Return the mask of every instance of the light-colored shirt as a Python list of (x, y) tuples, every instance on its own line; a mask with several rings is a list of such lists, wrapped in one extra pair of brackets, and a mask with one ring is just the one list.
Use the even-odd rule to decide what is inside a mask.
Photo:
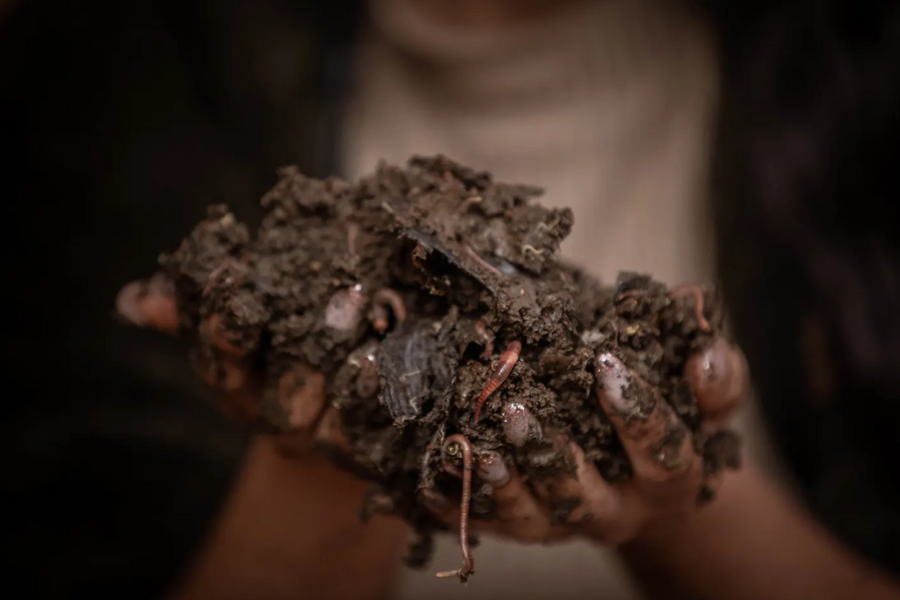
[[(354, 178), (371, 172), (381, 160), (402, 164), (413, 154), (444, 154), (472, 167), (491, 171), (499, 181), (541, 185), (546, 191), (543, 204), (572, 207), (576, 222), (571, 237), (563, 243), (562, 252), (610, 283), (622, 269), (645, 271), (668, 283), (708, 280), (713, 274), (711, 236), (705, 192), (718, 86), (715, 57), (706, 29), (680, 3), (663, 0), (609, 0), (572, 3), (552, 17), (499, 29), (472, 30), (439, 24), (418, 11), (411, 0), (370, 0), (371, 24), (359, 49), (355, 94), (350, 98), (340, 146), (344, 175)], [(572, 543), (551, 549), (521, 546), (487, 539), (475, 550), (477, 573), (465, 589), (434, 577), (433, 572), (459, 561), (456, 540), (451, 536), (441, 537), (433, 564), (423, 573), (405, 572), (399, 598), (466, 599), (638, 598), (635, 588), (610, 551), (583, 543)]]

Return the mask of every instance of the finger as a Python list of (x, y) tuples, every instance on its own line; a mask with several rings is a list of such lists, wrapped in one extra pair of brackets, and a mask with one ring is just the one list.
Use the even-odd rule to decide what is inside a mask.
[(433, 488), (425, 488), (418, 491), (418, 495), (420, 502), (438, 519), (446, 523), (458, 523), (460, 512), (459, 506), (454, 506), (450, 499)]
[(277, 405), (277, 410), (265, 409), (262, 412), (265, 428), (281, 432), (275, 436), (280, 450), (284, 455), (297, 456), (308, 454), (313, 445), (330, 452), (345, 445), (341, 432), (340, 417), (337, 409), (325, 409), (325, 379), (324, 375), (302, 364), (297, 364), (277, 379), (277, 385), (266, 390), (263, 401), (266, 406)]
[(351, 447), (342, 431), (341, 416), (340, 411), (336, 408), (328, 405), (323, 411), (321, 417), (315, 427), (313, 435), (314, 442), (318, 445), (328, 447), (344, 453), (351, 453)]
[[(490, 485), (489, 479), (505, 482), (500, 485), (492, 485), (495, 514), (491, 520), (469, 522), (472, 529), (512, 538), (523, 543), (535, 543), (547, 541), (551, 538), (552, 532), (548, 514), (532, 494), (513, 466), (506, 466), (506, 473), (491, 474), (489, 466), (486, 479), (481, 479)], [(435, 490), (426, 489), (419, 492), (423, 504), (441, 521), (452, 525), (459, 522), (461, 508)], [(478, 466), (475, 473), (481, 478), (484, 471), (480, 475)]]
[(245, 352), (231, 343), (230, 336), (223, 326), (219, 315), (214, 314), (200, 323), (199, 330), (200, 347), (197, 357), (196, 365), (206, 383), (222, 395), (233, 396), (257, 392), (256, 385), (252, 390), (246, 389), (251, 386), (250, 368), (245, 359)]
[(506, 440), (514, 446), (520, 448), (532, 441), (536, 441), (542, 439), (542, 429), (538, 419), (520, 402), (509, 402), (504, 406), (502, 414), (502, 427)]
[(691, 437), (686, 426), (661, 397), (658, 390), (646, 384), (629, 372), (621, 360), (606, 351), (597, 357), (595, 371), (598, 398), (602, 407), (613, 423), (632, 464), (635, 476), (647, 482), (663, 484), (681, 478), (696, 467)]
[(685, 368), (685, 375), (690, 383), (699, 408), (705, 419), (716, 421), (724, 420), (730, 415), (746, 400), (749, 384), (749, 370), (743, 352), (720, 339), (707, 349), (691, 357), (687, 362)]
[(318, 419), (325, 402), (325, 375), (299, 363), (280, 378), (278, 384), (278, 395), (281, 406), (287, 416), (287, 423), (290, 429), (296, 431), (303, 431), (310, 430)]
[(195, 368), (206, 384), (218, 393), (221, 407), (229, 417), (243, 424), (255, 424), (261, 415), (260, 394), (264, 387), (261, 374), (254, 371), (249, 364), (245, 351), (231, 343), (232, 336), (225, 329), (219, 315), (213, 315), (202, 321), (198, 329), (199, 343), (194, 354)]
[(244, 357), (249, 351), (235, 345), (235, 342), (238, 338), (238, 334), (227, 331), (220, 314), (214, 314), (200, 322), (199, 330), (200, 336), (203, 342), (215, 348), (229, 357), (238, 358)]
[(148, 281), (138, 281), (127, 284), (118, 293), (116, 299), (116, 310), (119, 316), (135, 326), (157, 329), (162, 332), (174, 335), (178, 332), (180, 322), (173, 291), (170, 284), (161, 276), (156, 276)]
[(195, 352), (193, 356), (194, 367), (201, 378), (209, 387), (216, 391), (219, 407), (227, 417), (241, 424), (250, 425), (257, 422), (260, 412), (258, 397), (258, 390), (262, 387), (255, 375), (242, 367), (237, 366), (230, 361), (212, 360), (207, 352)]
[(511, 476), (509, 469), (504, 460), (502, 455), (498, 452), (489, 450), (479, 452), (477, 458), (477, 463), (475, 469), (475, 473), (481, 480), (495, 488), (502, 487), (508, 484)]
[(594, 467), (586, 459), (582, 450), (576, 443), (566, 440), (561, 440), (568, 448), (574, 460), (575, 470), (573, 474), (544, 481), (535, 486), (538, 497), (547, 506), (551, 506), (557, 514), (551, 517), (551, 524), (564, 522), (583, 530), (588, 530), (598, 539), (602, 539), (609, 543), (617, 543), (630, 539), (636, 528), (636, 519), (626, 518), (621, 495), (616, 489), (602, 478)]
[(256, 380), (251, 378), (248, 369), (238, 361), (210, 352), (209, 348), (201, 348), (194, 353), (194, 368), (204, 382), (219, 394), (223, 396), (235, 396), (254, 392), (258, 388), (252, 383)]

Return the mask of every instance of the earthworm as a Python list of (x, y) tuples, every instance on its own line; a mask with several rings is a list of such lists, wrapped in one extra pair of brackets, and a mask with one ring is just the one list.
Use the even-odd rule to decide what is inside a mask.
[(465, 243), (463, 247), (467, 255), (475, 261), (481, 267), (490, 272), (502, 277), (503, 273), (498, 269), (486, 261), (469, 246)]
[(710, 324), (704, 315), (704, 297), (703, 292), (699, 286), (692, 284), (684, 284), (671, 289), (669, 295), (673, 299), (682, 295), (689, 294), (694, 295), (696, 314), (699, 328), (703, 331), (708, 332), (712, 330)]
[(384, 288), (375, 293), (372, 299), (373, 304), (372, 313), (372, 320), (374, 328), (380, 333), (384, 333), (388, 327), (388, 318), (385, 306), (390, 306), (397, 321), (402, 322), (406, 320), (407, 314), (405, 304), (401, 296), (395, 291), (388, 288)]
[(456, 570), (436, 573), (437, 578), (447, 578), (459, 575), (461, 582), (465, 583), (474, 570), (474, 562), (469, 544), (468, 533), (468, 521), (469, 505), (471, 497), (471, 482), (473, 466), (473, 451), (471, 443), (465, 435), (456, 434), (447, 438), (443, 445), (444, 452), (453, 456), (461, 449), (463, 454), (462, 493), (460, 519), (460, 544), (463, 561), (463, 566)]
[(521, 349), (521, 343), (517, 341), (513, 341), (508, 345), (506, 350), (501, 356), (497, 367), (484, 387), (481, 392), (475, 409), (474, 418), (476, 425), (479, 421), (481, 409), (490, 395), (507, 379), (518, 360)]
[(493, 354), (494, 348), (493, 340), (490, 333), (487, 330), (483, 321), (477, 321), (474, 327), (475, 332), (484, 349), (481, 358), (486, 359)]

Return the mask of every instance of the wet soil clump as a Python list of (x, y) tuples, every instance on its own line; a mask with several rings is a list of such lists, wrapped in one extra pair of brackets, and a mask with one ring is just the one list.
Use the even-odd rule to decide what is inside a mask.
[[(328, 404), (340, 408), (340, 429), (347, 442), (335, 455), (336, 463), (373, 484), (361, 514), (394, 511), (413, 525), (419, 535), (407, 558), (412, 567), (428, 564), (434, 532), (451, 529), (430, 515), (425, 499), (436, 494), (460, 502), (461, 479), (451, 472), (461, 464), (443, 451), (446, 438), (461, 433), (471, 442), (475, 455), (492, 450), (532, 481), (573, 470), (572, 456), (555, 446), (547, 432), (559, 431), (576, 441), (604, 478), (615, 483), (631, 477), (630, 463), (595, 395), (594, 357), (610, 351), (672, 406), (694, 437), (696, 452), (704, 456), (708, 476), (737, 465), (737, 447), (732, 434), (705, 436), (683, 367), (690, 354), (711, 344), (723, 320), (715, 289), (696, 288), (693, 294), (676, 294), (646, 274), (624, 272), (609, 286), (559, 258), (559, 247), (573, 226), (573, 212), (540, 206), (538, 188), (496, 182), (490, 175), (438, 157), (414, 157), (403, 167), (383, 164), (373, 174), (356, 182), (307, 178), (295, 168), (281, 169), (278, 184), (261, 199), (267, 215), (255, 235), (223, 206), (215, 206), (175, 252), (160, 257), (165, 272), (174, 283), (185, 332), (193, 335), (214, 314), (228, 334), (228, 348), (205, 348), (213, 364), (229, 351), (247, 355), (264, 377), (266, 391), (247, 415), (258, 430), (290, 436), (296, 430), (295, 408), (277, 393), (289, 374), (299, 388), (316, 377), (295, 377), (297, 365), (306, 373), (324, 378)], [(470, 519), (492, 519), (491, 487), (473, 476)], [(518, 343), (518, 360), (475, 417), (481, 391)], [(556, 507), (561, 519), (574, 507), (569, 499)], [(534, 421), (513, 417), (515, 412), (533, 415)]]

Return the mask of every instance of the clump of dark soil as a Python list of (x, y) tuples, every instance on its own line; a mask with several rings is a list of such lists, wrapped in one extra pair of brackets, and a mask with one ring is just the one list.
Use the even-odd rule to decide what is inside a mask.
[[(547, 209), (534, 201), (542, 193), (536, 188), (494, 182), (491, 176), (440, 157), (414, 157), (405, 168), (384, 165), (360, 182), (310, 179), (291, 167), (280, 171), (280, 182), (261, 199), (267, 214), (255, 237), (224, 207), (215, 207), (175, 252), (161, 257), (166, 274), (174, 281), (185, 331), (195, 332), (204, 318), (218, 314), (234, 346), (249, 353), (266, 375), (270, 392), (261, 395), (255, 425), (269, 432), (288, 433), (293, 429), (290, 408), (278, 401), (277, 383), (298, 361), (325, 375), (329, 403), (341, 409), (343, 432), (350, 446), (335, 460), (374, 485), (364, 513), (389, 505), (416, 528), (421, 537), (408, 556), (411, 565), (422, 566), (429, 560), (432, 533), (449, 528), (431, 516), (417, 492), (429, 489), (459, 501), (461, 480), (444, 469), (443, 441), (455, 433), (466, 435), (477, 453), (493, 449), (525, 476), (537, 479), (573, 468), (571, 458), (537, 430), (514, 447), (503, 434), (503, 408), (514, 402), (535, 415), (543, 431), (558, 430), (574, 438), (605, 479), (617, 482), (631, 477), (629, 461), (594, 394), (593, 359), (601, 351), (611, 351), (647, 383), (657, 388), (695, 435), (697, 452), (705, 455), (708, 475), (735, 463), (734, 445), (702, 435), (696, 406), (683, 372), (688, 355), (712, 342), (722, 318), (715, 290), (703, 290), (699, 312), (696, 294), (672, 295), (666, 286), (642, 274), (622, 273), (613, 286), (605, 286), (580, 269), (559, 261), (557, 249), (574, 224), (572, 211)], [(475, 412), (480, 393), (510, 342), (521, 343), (520, 357), (508, 377), (486, 401), (476, 424)], [(491, 519), (493, 511), (490, 487), (473, 478), (471, 519)]]

